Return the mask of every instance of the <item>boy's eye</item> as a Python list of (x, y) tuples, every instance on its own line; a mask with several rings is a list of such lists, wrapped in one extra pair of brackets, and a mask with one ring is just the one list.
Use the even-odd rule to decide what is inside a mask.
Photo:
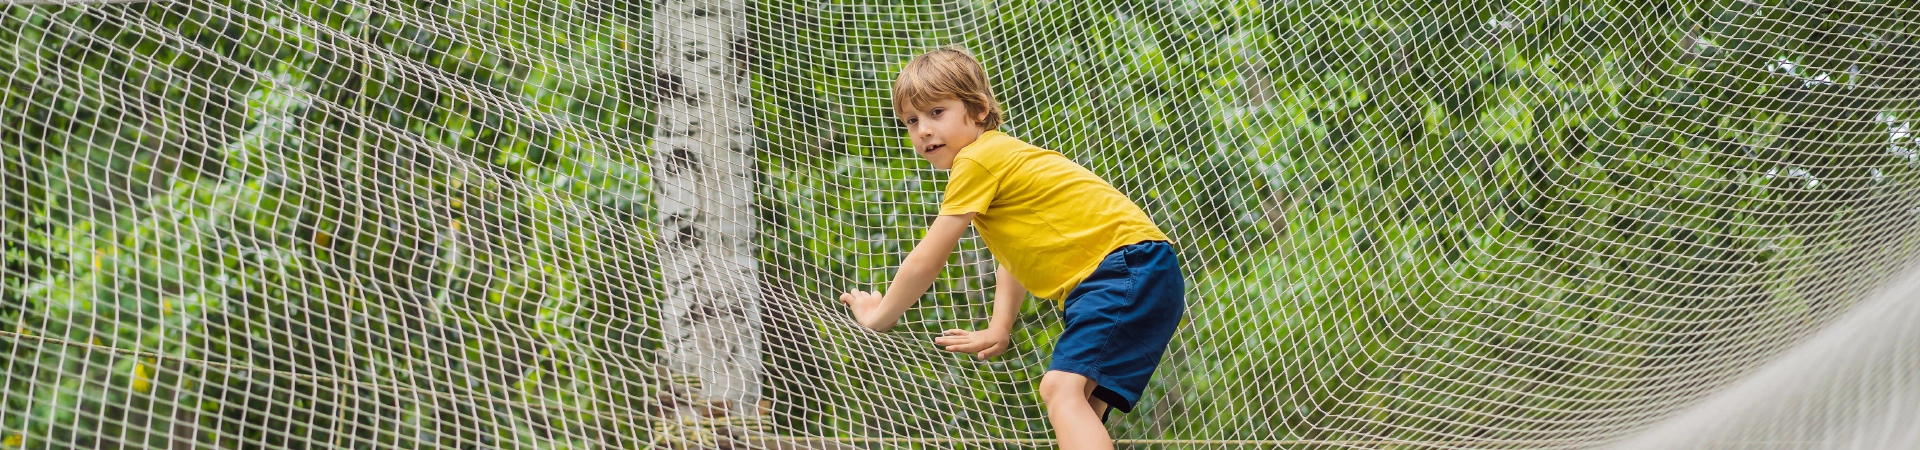
[(944, 110), (945, 109), (935, 109), (931, 111), (931, 115), (936, 117), (940, 115)]

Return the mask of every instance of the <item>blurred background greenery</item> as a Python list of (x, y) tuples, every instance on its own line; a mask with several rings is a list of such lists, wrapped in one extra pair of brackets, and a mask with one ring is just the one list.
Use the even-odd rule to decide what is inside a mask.
[[(916, 337), (983, 321), (991, 294), (990, 258), (974, 239), (899, 334), (853, 333), (830, 300), (840, 289), (883, 281), (935, 210), (943, 176), (909, 154), (887, 98), (893, 72), (913, 53), (960, 44), (982, 58), (1011, 117), (1006, 132), (1073, 157), (1137, 200), (1178, 243), (1190, 282), (1188, 321), (1140, 410), (1115, 422), (1116, 437), (1142, 439), (1351, 439), (1548, 441), (1605, 438), (1695, 396), (1771, 349), (1752, 337), (1801, 334), (1876, 281), (1914, 246), (1914, 90), (1920, 57), (1910, 6), (1784, 0), (1639, 2), (1209, 1), (751, 2), (746, 50), (757, 129), (767, 397), (780, 435), (1049, 437), (1032, 389), (1059, 323), (1048, 302), (1028, 301), (1015, 352), (986, 365), (942, 355)], [(660, 388), (650, 183), (652, 5), (643, 2), (238, 1), (0, 7), (0, 153), (4, 191), (0, 284), (0, 435), (21, 448), (372, 448), (640, 448), (657, 441), (649, 415)]]

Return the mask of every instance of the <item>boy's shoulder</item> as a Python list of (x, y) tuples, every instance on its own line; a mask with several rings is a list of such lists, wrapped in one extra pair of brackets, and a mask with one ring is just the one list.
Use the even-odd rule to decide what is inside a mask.
[(1012, 160), (1033, 156), (1031, 152), (1054, 153), (1053, 151), (1035, 146), (998, 130), (989, 130), (981, 136), (963, 152), (956, 156), (956, 160), (968, 160), (981, 165), (991, 167), (998, 167)]

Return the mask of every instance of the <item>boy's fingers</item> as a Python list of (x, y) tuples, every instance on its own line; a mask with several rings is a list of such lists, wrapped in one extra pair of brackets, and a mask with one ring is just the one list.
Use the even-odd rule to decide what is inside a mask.
[(965, 352), (978, 354), (991, 348), (992, 344), (988, 342), (976, 341), (963, 345)]
[(935, 344), (943, 346), (944, 350), (951, 352), (977, 354), (990, 351), (996, 346), (1005, 344), (983, 341), (976, 341), (971, 331), (959, 329), (950, 329), (943, 331), (943, 335), (934, 339)]
[(997, 342), (986, 351), (982, 353), (987, 355), (983, 359), (991, 358), (1003, 354), (1011, 348), (1010, 340), (1006, 341)]
[(995, 344), (984, 349), (976, 354), (976, 358), (983, 361), (991, 358), (1000, 352), (999, 344)]

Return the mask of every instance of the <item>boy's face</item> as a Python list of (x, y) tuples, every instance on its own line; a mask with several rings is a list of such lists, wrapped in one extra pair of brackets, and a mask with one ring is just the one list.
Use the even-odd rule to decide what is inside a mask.
[(916, 154), (927, 160), (937, 169), (946, 170), (951, 168), (955, 157), (960, 150), (973, 142), (986, 131), (980, 124), (986, 120), (986, 112), (982, 111), (973, 117), (969, 117), (965, 104), (960, 99), (950, 98), (926, 106), (926, 111), (907, 104), (901, 108), (901, 119), (906, 127)]

